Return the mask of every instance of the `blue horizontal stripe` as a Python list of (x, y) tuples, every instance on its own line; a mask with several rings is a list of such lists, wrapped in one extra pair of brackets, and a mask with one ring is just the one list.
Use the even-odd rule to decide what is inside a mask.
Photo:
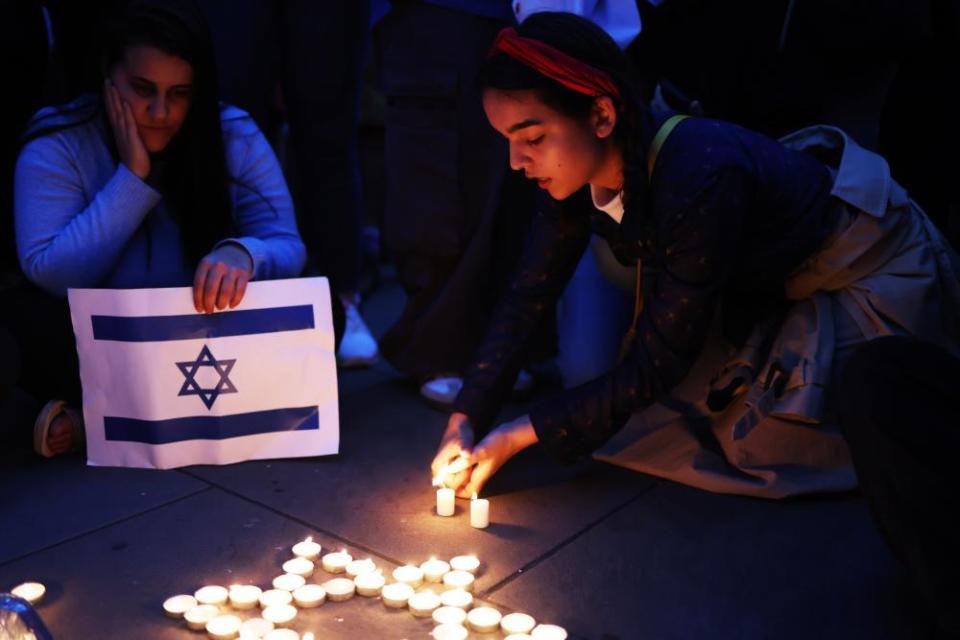
[(105, 416), (104, 421), (106, 440), (161, 444), (194, 440), (218, 440), (265, 433), (319, 429), (318, 406), (279, 409), (223, 416), (199, 416), (153, 421), (137, 419)]
[(93, 315), (92, 320), (94, 339), (127, 342), (150, 342), (225, 337), (313, 329), (315, 325), (312, 305), (303, 305), (260, 309), (220, 312), (212, 314), (195, 314), (172, 316), (146, 316), (134, 317)]

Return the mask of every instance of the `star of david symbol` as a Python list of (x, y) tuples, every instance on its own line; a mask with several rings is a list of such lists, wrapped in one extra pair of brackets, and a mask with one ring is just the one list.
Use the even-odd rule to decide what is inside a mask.
[[(229, 379), (229, 375), (237, 359), (223, 360), (217, 360), (205, 344), (195, 361), (177, 362), (177, 366), (185, 377), (184, 383), (179, 391), (178, 396), (198, 395), (209, 411), (220, 394), (231, 393), (237, 393), (237, 389)], [(213, 389), (202, 388), (195, 378), (200, 367), (212, 367), (219, 375), (219, 380)]]

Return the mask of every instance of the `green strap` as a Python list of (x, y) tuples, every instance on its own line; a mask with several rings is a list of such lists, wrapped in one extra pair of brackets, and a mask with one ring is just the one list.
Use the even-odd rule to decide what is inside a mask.
[(682, 121), (690, 117), (690, 116), (682, 114), (677, 114), (665, 120), (656, 133), (648, 151), (647, 161), (648, 177), (648, 181), (651, 177), (660, 149), (665, 141), (677, 125)]
[[(642, 269), (641, 261), (637, 260), (636, 268), (634, 306), (634, 312), (632, 321), (626, 333), (623, 337), (620, 345), (619, 360), (623, 360), (627, 355), (636, 335), (636, 326), (643, 309), (642, 281), (641, 283)], [(662, 145), (677, 125), (691, 116), (679, 114), (670, 117), (661, 125), (655, 135), (648, 151), (647, 161), (648, 171), (648, 181), (651, 179), (655, 163)]]

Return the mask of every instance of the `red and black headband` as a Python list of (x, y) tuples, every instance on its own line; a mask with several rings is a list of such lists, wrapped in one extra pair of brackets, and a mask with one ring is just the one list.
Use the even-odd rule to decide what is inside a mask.
[(608, 73), (583, 62), (541, 41), (520, 36), (514, 28), (508, 26), (499, 32), (491, 48), (489, 55), (501, 52), (530, 67), (536, 71), (575, 92), (594, 97), (605, 95), (610, 96), (618, 110), (622, 110), (622, 100), (619, 88)]

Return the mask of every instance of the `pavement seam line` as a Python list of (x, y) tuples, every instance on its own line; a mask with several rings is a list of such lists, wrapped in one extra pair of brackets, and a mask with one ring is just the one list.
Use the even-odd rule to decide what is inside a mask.
[[(637, 501), (661, 485), (661, 481), (656, 481), (631, 498), (589, 523), (534, 559), (525, 564), (514, 572), (480, 593), (477, 597), (493, 602), (489, 597), (494, 593), (532, 569), (564, 548), (609, 518)], [(497, 603), (500, 606), (505, 606)]]
[(272, 506), (268, 505), (234, 490), (187, 471), (183, 471), (183, 473), (209, 484), (211, 488), (215, 488), (235, 497), (257, 506), (284, 518), (305, 526), (312, 530), (355, 548), (377, 556), (398, 566), (403, 566), (407, 563), (380, 552), (366, 545), (354, 542), (340, 535), (322, 528), (302, 518), (292, 515)]
[(105, 530), (133, 519), (150, 513), (157, 510), (174, 504), (180, 501), (197, 496), (214, 488), (208, 485), (190, 493), (156, 505), (144, 510), (93, 528), (40, 548), (0, 562), (0, 567), (22, 560), (36, 554), (41, 553), (65, 544), (72, 542), (89, 535)]

